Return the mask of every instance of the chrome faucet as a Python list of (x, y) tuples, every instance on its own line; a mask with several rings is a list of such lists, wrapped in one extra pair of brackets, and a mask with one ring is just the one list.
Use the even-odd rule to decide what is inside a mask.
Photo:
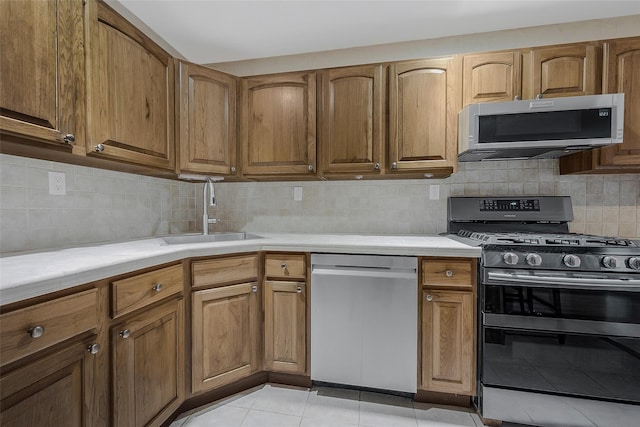
[[(203, 212), (202, 221), (203, 231), (203, 235), (209, 235), (209, 224), (215, 224), (221, 221), (216, 218), (209, 218), (208, 211), (208, 207), (217, 207), (217, 204), (215, 194), (214, 182), (219, 182), (223, 180), (223, 177), (214, 177), (208, 176), (203, 186)], [(207, 197), (207, 192), (209, 194)]]

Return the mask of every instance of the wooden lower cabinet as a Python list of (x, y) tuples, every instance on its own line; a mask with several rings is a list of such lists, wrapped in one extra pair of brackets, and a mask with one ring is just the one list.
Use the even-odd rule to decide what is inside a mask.
[(266, 280), (265, 285), (265, 315), (264, 319), (265, 335), (265, 370), (289, 373), (305, 373), (306, 366), (306, 282), (276, 281)]
[(475, 390), (475, 367), (474, 296), (472, 292), (435, 290), (425, 289), (422, 292), (422, 370), (419, 388), (432, 391), (461, 394), (473, 394)]
[(258, 285), (254, 282), (226, 286), (194, 292), (192, 298), (192, 391), (196, 393), (228, 384), (248, 376), (259, 369), (260, 362), (259, 353), (260, 322)]
[(57, 350), (45, 351), (44, 355), (21, 367), (1, 375), (0, 382), (0, 426), (48, 426), (55, 427), (62, 426), (69, 427), (81, 426), (92, 427), (100, 421), (92, 419), (92, 400), (96, 385), (98, 365), (95, 349), (93, 353), (87, 350), (95, 341), (95, 336), (82, 340), (73, 340)]
[(111, 331), (113, 357), (112, 362), (113, 394), (113, 414), (114, 426), (152, 426), (161, 425), (180, 405), (184, 399), (184, 299), (176, 299), (154, 308), (149, 309), (113, 327)]

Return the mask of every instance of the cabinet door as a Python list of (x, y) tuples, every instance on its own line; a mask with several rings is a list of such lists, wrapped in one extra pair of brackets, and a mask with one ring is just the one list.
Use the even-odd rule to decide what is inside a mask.
[(319, 148), (321, 155), (321, 174), (342, 173), (370, 173), (379, 174), (381, 169), (381, 150), (383, 138), (384, 97), (383, 92), (383, 73), (381, 65), (375, 65), (326, 70), (319, 73), (320, 98), (321, 102), (319, 124), (320, 122)]
[(231, 175), (236, 173), (236, 93), (237, 79), (233, 76), (191, 63), (181, 62), (179, 75), (178, 118), (179, 171), (208, 174)]
[(475, 358), (474, 311), (474, 300), (472, 292), (422, 290), (422, 361), (421, 388), (431, 391), (465, 394), (473, 394), (475, 389)]
[(113, 403), (114, 424), (120, 426), (136, 426), (159, 425), (178, 408), (184, 398), (184, 341), (183, 300), (173, 300), (159, 307), (142, 312), (138, 315), (112, 328), (113, 374)]
[(54, 352), (50, 352), (20, 368), (3, 374), (0, 380), (0, 392), (1, 396), (0, 407), (0, 426), (79, 426), (90, 427), (102, 423), (106, 424), (106, 420), (93, 420), (91, 410), (93, 406), (91, 397), (94, 392), (98, 363), (96, 359), (97, 355), (88, 351), (88, 347), (93, 344), (93, 336), (91, 340), (75, 341)]
[(77, 144), (84, 146), (84, 121), (85, 97), (84, 82), (83, 3), (75, 1), (40, 0), (0, 1), (0, 49), (2, 56), (0, 63), (0, 130), (3, 134), (60, 145), (64, 142), (64, 135), (73, 134)]
[(602, 166), (622, 168), (624, 172), (640, 172), (640, 38), (615, 41), (605, 44), (606, 73), (604, 82), (607, 93), (625, 93), (624, 118), (624, 131), (623, 142), (614, 146), (600, 149), (600, 162)]
[(397, 63), (390, 66), (389, 113), (390, 170), (395, 171), (410, 171), (446, 168), (455, 169), (457, 162), (457, 116), (461, 104), (460, 57)]
[(583, 43), (569, 46), (541, 48), (534, 49), (529, 52), (523, 71), (523, 94), (525, 99), (531, 99), (540, 94), (545, 98), (570, 96), (591, 95), (601, 93), (601, 50), (597, 45)]
[(258, 286), (254, 283), (244, 283), (194, 292), (192, 310), (192, 389), (194, 393), (210, 389), (236, 381), (258, 370), (259, 361), (259, 311)]
[(316, 90), (315, 73), (292, 73), (288, 74), (247, 78), (242, 80), (242, 110), (241, 133), (243, 164), (243, 175), (315, 175), (316, 165)]
[(88, 85), (88, 137), (87, 152), (101, 156), (138, 164), (173, 170), (175, 165), (174, 142), (174, 67), (173, 58), (132, 25), (103, 3), (88, 2), (87, 6), (89, 38), (87, 73)]
[(463, 59), (463, 107), (469, 104), (485, 102), (506, 101), (511, 101), (517, 96), (521, 96), (521, 56), (519, 51), (488, 53), (472, 55), (465, 55)]
[(306, 356), (306, 286), (304, 282), (265, 281), (265, 368), (270, 371), (275, 371), (291, 373), (304, 373)]

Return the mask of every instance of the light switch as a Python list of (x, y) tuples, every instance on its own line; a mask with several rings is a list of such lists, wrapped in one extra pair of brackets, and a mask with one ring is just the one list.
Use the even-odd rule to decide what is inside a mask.
[(302, 201), (303, 195), (303, 191), (302, 187), (293, 187), (293, 200), (296, 201)]
[(430, 185), (429, 188), (429, 196), (430, 200), (439, 200), (440, 186), (438, 185)]

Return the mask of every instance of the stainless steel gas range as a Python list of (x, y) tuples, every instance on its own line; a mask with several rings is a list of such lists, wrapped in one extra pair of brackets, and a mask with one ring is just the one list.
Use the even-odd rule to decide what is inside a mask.
[(568, 224), (573, 218), (570, 197), (453, 197), (449, 199), (448, 221), (450, 237), (482, 248), (479, 273), (478, 324), (478, 408), (484, 418), (541, 426), (637, 426), (640, 418), (640, 241), (635, 240), (568, 233)]

